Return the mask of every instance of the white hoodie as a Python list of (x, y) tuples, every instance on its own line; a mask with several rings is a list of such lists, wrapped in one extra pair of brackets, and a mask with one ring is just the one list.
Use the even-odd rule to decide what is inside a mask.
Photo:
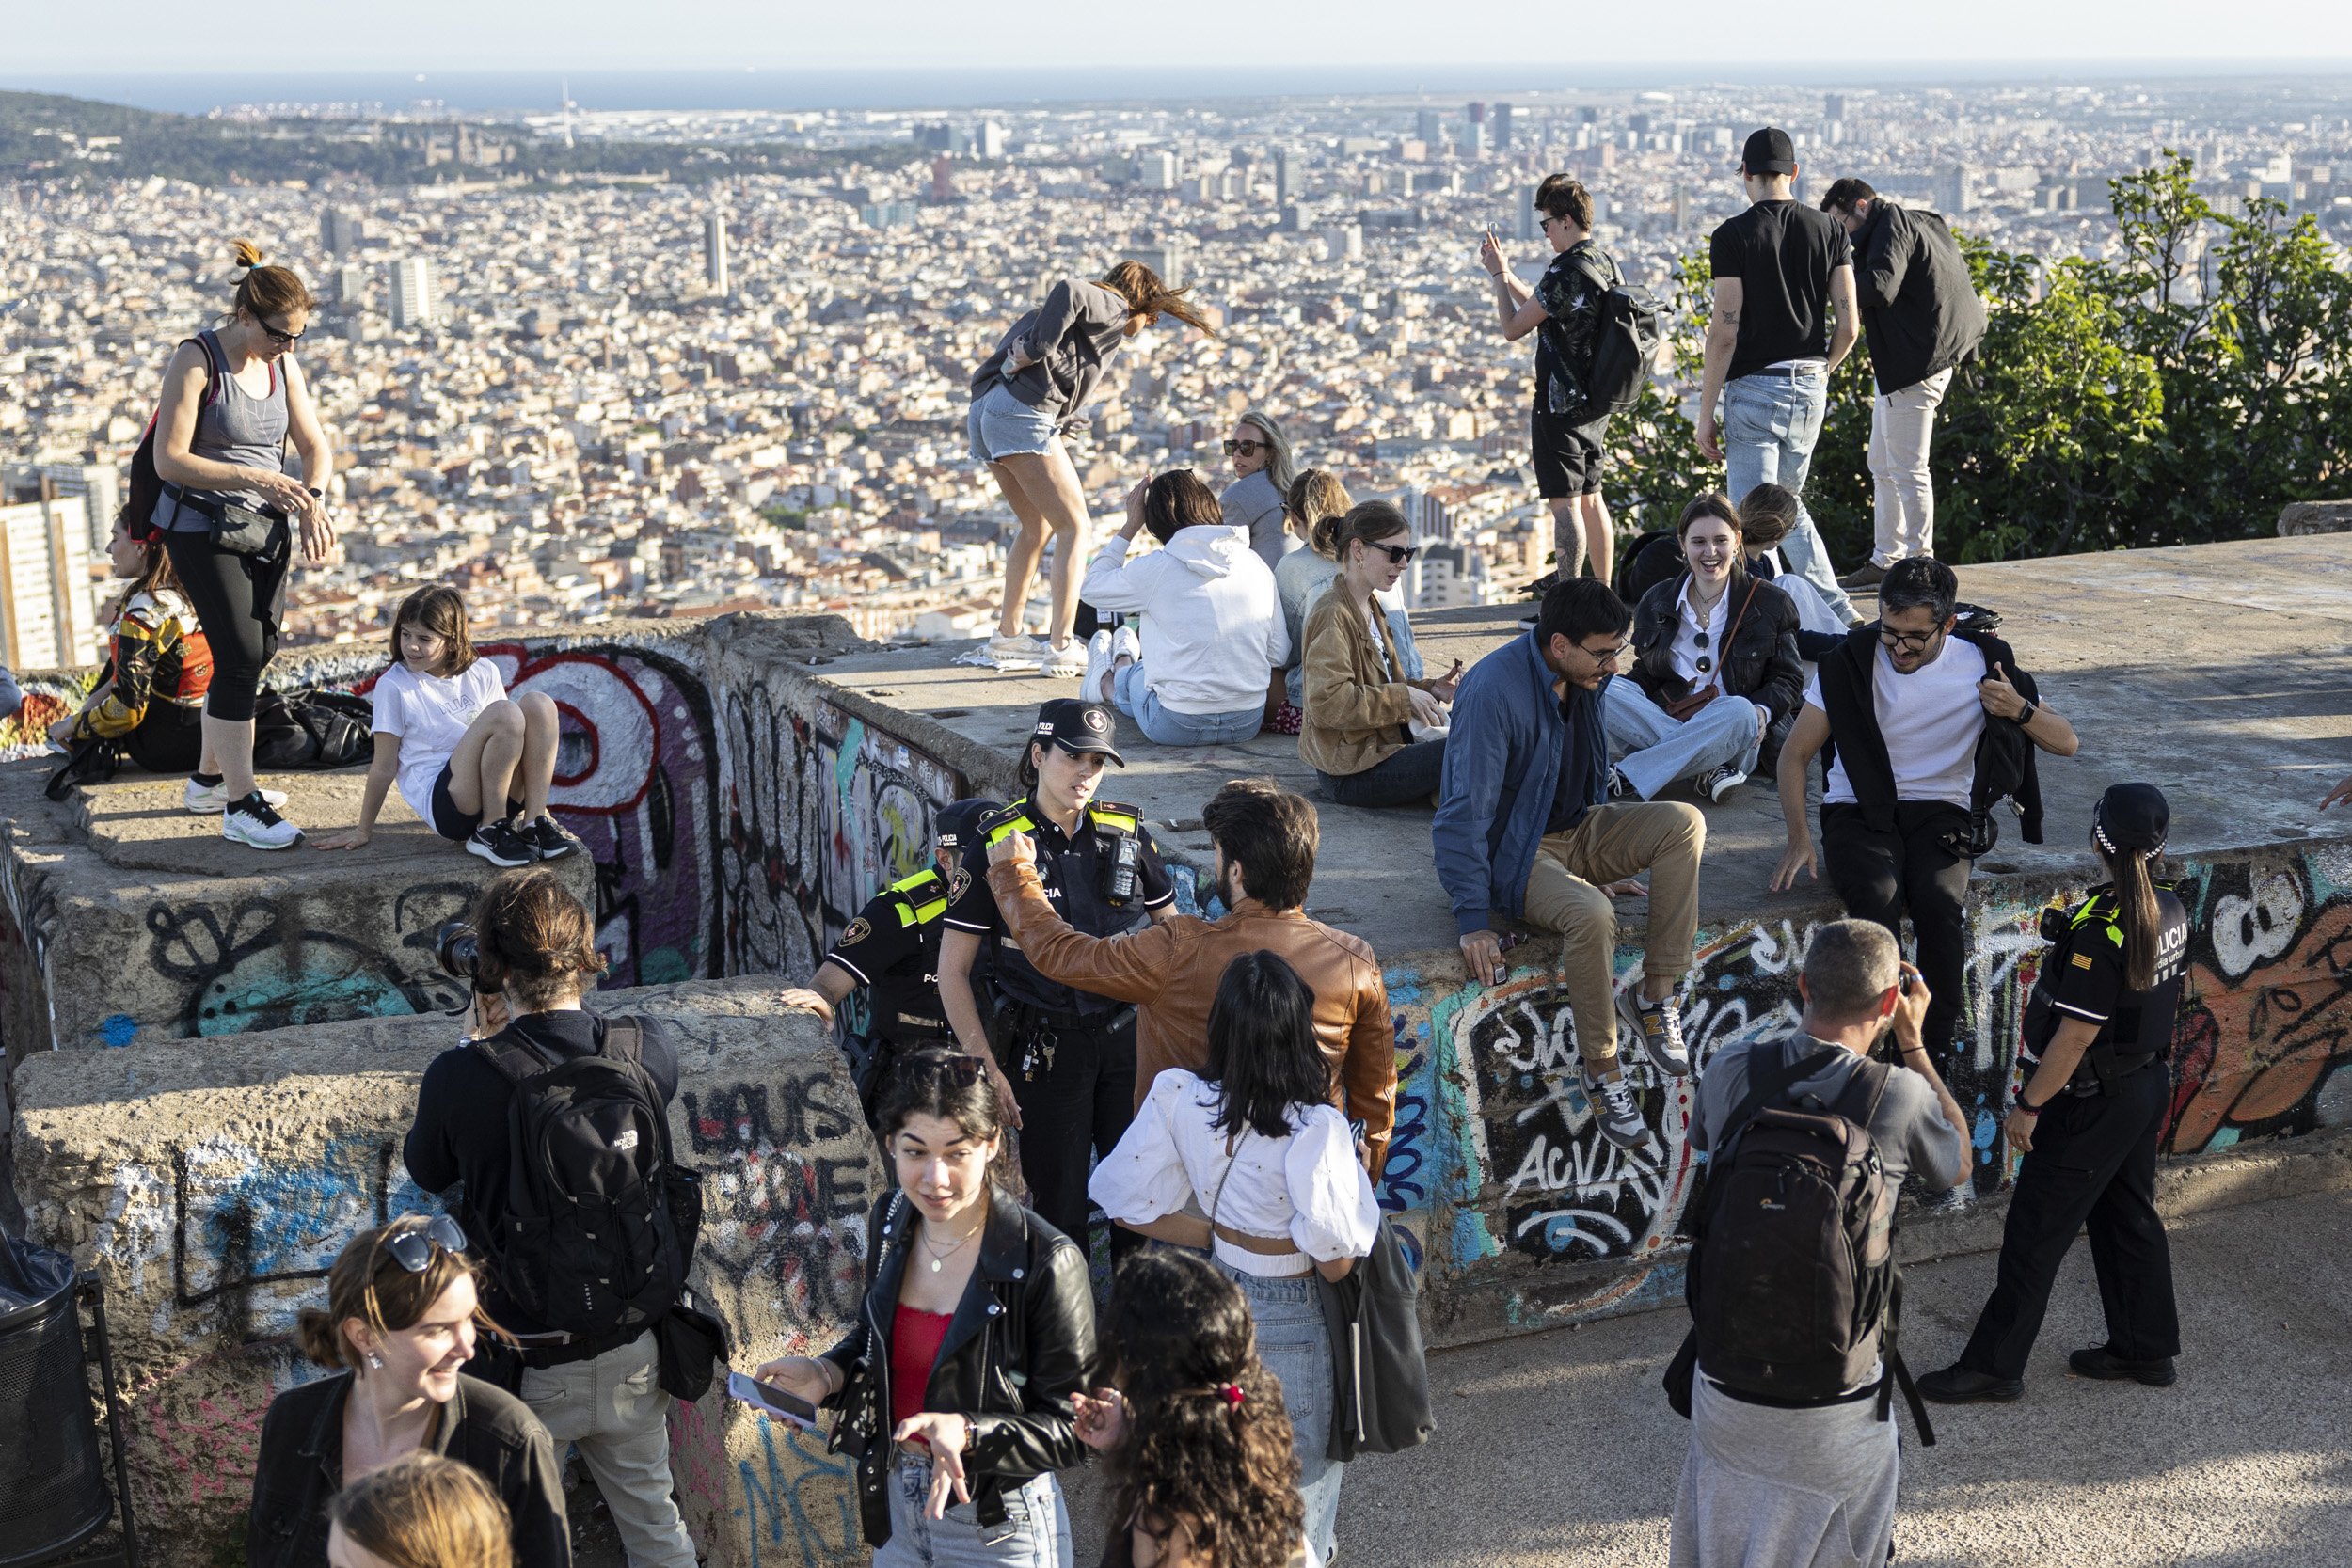
[(1195, 715), (1230, 714), (1263, 706), (1271, 671), (1286, 663), (1291, 647), (1271, 569), (1251, 547), (1247, 529), (1197, 524), (1178, 531), (1168, 546), (1128, 562), (1128, 539), (1114, 535), (1090, 563), (1080, 594), (1103, 613), (1141, 612), (1144, 681), (1164, 706), (1174, 712)]

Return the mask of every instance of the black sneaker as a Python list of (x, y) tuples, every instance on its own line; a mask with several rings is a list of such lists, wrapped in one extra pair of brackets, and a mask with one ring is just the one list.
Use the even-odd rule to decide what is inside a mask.
[(467, 850), (501, 867), (511, 868), (530, 864), (537, 858), (533, 850), (505, 820), (483, 822), (466, 841)]
[(515, 832), (515, 837), (541, 861), (558, 858), (581, 847), (581, 841), (563, 829), (549, 815), (541, 815)]
[(2076, 1376), (2106, 1381), (2130, 1380), (2153, 1387), (2170, 1386), (2178, 1378), (2173, 1358), (2166, 1357), (2145, 1360), (2132, 1360), (2115, 1355), (2109, 1347), (2104, 1345), (2074, 1351), (2069, 1356), (2070, 1370)]

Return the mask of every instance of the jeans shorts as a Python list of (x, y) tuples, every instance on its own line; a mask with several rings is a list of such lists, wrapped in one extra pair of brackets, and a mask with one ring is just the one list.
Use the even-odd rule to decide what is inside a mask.
[(1003, 383), (998, 383), (971, 404), (967, 422), (967, 436), (971, 459), (983, 464), (1013, 454), (1042, 454), (1057, 433), (1057, 418), (1022, 403)]

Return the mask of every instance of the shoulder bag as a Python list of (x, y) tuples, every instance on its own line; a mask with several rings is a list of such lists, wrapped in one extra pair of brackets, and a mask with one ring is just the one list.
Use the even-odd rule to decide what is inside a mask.
[(1722, 668), (1756, 593), (1756, 579), (1750, 575), (1748, 592), (1718, 648), (1716, 678), (1706, 687), (1661, 705), (1662, 711), (1677, 722), (1682, 721), (1722, 694), (1721, 681)]

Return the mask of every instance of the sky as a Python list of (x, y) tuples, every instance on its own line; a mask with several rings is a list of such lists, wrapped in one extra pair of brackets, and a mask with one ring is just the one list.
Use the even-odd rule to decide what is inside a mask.
[(2144, 66), (2220, 71), (2253, 65), (2314, 70), (2352, 63), (2352, 7), (2336, 0), (2233, 0), (2222, 26), (2210, 0), (1972, 0), (1960, 5), (1900, 0), (1677, 0), (1672, 5), (1489, 6), (1415, 0), (236, 0), (224, 8), (172, 0), (96, 0), (67, 5), (25, 1), (8, 6), (0, 83), (32, 87), (40, 75), (162, 72), (676, 71), (945, 68), (1015, 77), (1042, 69), (1251, 66), (1518, 63), (1572, 87), (1579, 68), (1657, 66), (1661, 79), (1704, 80), (1712, 65), (1727, 76), (1862, 80), (1880, 69), (1966, 65), (1969, 77), (2088, 66), (2103, 75)]

